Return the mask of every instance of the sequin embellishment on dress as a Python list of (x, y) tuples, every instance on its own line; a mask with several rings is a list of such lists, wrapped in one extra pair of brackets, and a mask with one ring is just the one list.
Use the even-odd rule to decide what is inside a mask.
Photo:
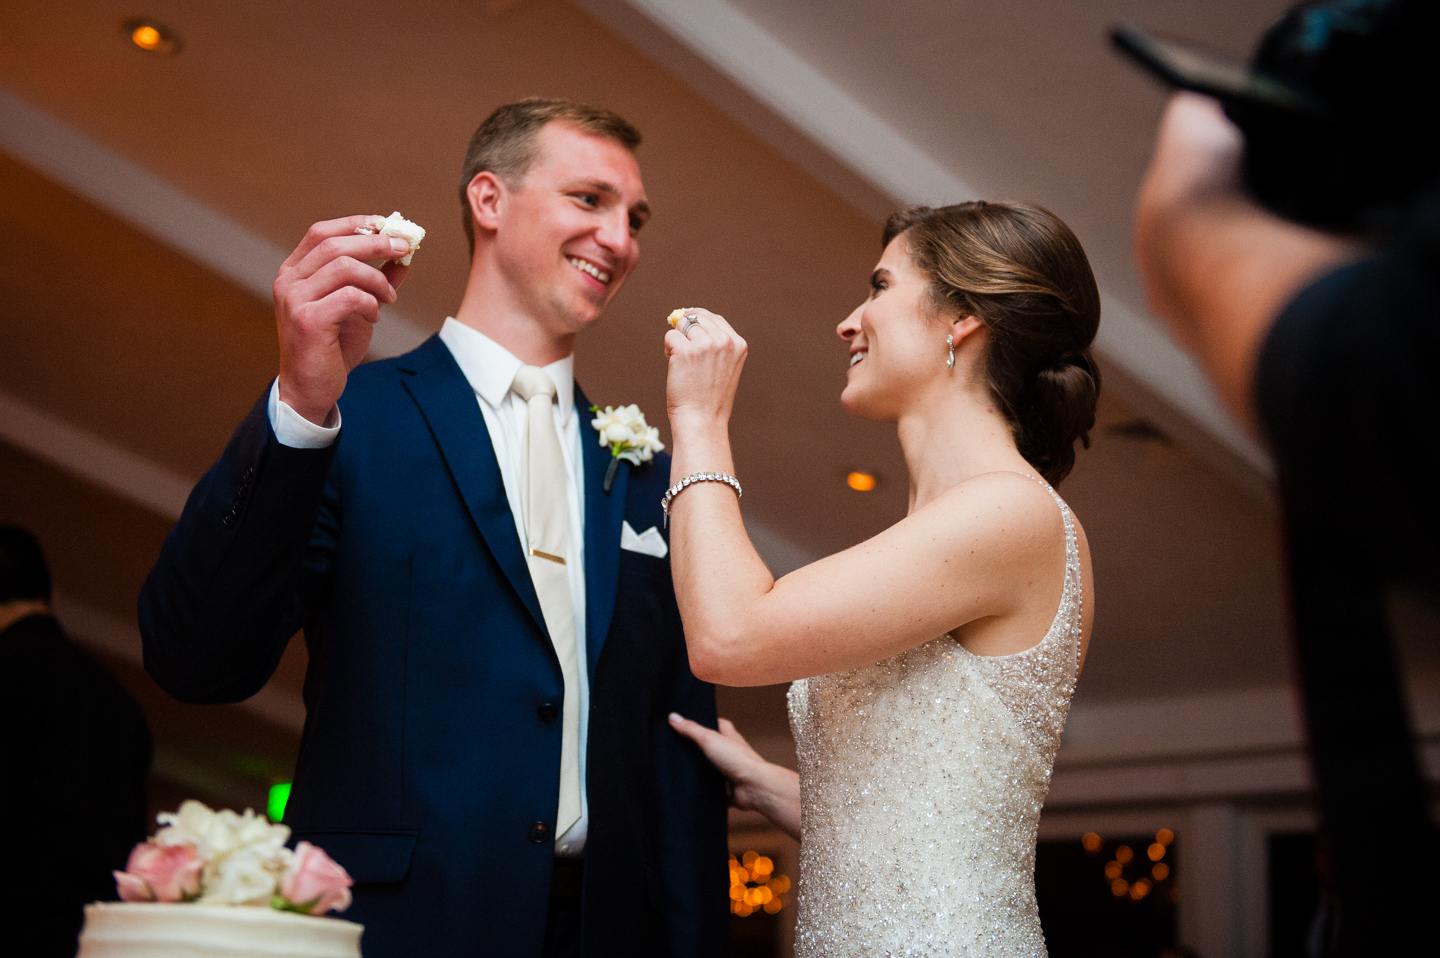
[(1063, 513), (1066, 548), (1065, 580), (1057, 613), (1045, 637), (1029, 650), (1006, 656), (975, 656), (947, 635), (873, 665), (796, 681), (789, 690), (789, 712), (800, 768), (803, 822), (795, 954), (800, 958), (819, 956), (1045, 956), (1033, 878), (1038, 821), (1078, 673), (1082, 598), (1077, 534), (1068, 506), (1046, 485)]

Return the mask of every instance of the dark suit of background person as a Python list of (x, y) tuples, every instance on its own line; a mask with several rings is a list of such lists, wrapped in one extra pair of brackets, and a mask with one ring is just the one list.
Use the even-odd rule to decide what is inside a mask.
[[(139, 598), (148, 670), (169, 693), (190, 702), (237, 702), (257, 692), (271, 676), (291, 634), (303, 627), (311, 658), (304, 689), (307, 716), (286, 823), (345, 867), (356, 881), (349, 918), (363, 923), (365, 956), (540, 955), (554, 911), (552, 892), (564, 686), (477, 394), (440, 334), (405, 356), (353, 368), (338, 403), (344, 419), (338, 439), (326, 448), (293, 448), (279, 442), (266, 398), (257, 403), (191, 496)], [(667, 456), (637, 467), (623, 462), (608, 493), (601, 485), (611, 458), (589, 423), (588, 400), (575, 388), (584, 474), (585, 657), (590, 693), (586, 786), (589, 829), (584, 851), (581, 939), (584, 955), (720, 955), (728, 952), (726, 798), (723, 782), (699, 752), (667, 726), (671, 710), (715, 723), (714, 689), (690, 673), (667, 560), (620, 549), (623, 521), (639, 532), (663, 525), (660, 501), (670, 478)]]
[(150, 733), (140, 708), (111, 673), (77, 649), (48, 610), (51, 583), (38, 545), (29, 533), (14, 527), (0, 527), (0, 743), (0, 821), (5, 823), (3, 883), (0, 887), (0, 951), (19, 956), (74, 956), (85, 903), (117, 898), (112, 870), (123, 869), (133, 845), (145, 839), (147, 824), (146, 784), (152, 753)]

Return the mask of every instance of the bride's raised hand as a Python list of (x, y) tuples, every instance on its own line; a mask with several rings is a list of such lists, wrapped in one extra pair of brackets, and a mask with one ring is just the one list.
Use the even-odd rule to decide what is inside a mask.
[(747, 351), (746, 343), (722, 316), (700, 308), (688, 308), (683, 311), (685, 315), (665, 336), (665, 348), (668, 361), (667, 403), (672, 429), (727, 424)]

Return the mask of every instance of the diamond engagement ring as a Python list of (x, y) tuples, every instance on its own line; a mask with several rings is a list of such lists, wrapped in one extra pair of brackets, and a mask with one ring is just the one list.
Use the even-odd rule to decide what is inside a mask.
[(687, 336), (690, 328), (701, 324), (694, 311), (688, 308), (674, 309), (667, 317), (668, 324)]

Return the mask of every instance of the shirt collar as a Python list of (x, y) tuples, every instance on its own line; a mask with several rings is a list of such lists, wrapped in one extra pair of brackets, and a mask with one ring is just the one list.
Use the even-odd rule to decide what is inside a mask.
[[(492, 408), (498, 408), (504, 401), (523, 361), (481, 332), (448, 316), (439, 334), (440, 339), (450, 351), (475, 393)], [(571, 354), (543, 368), (555, 382), (557, 389), (557, 402), (561, 426), (567, 425), (574, 406), (574, 358)]]

